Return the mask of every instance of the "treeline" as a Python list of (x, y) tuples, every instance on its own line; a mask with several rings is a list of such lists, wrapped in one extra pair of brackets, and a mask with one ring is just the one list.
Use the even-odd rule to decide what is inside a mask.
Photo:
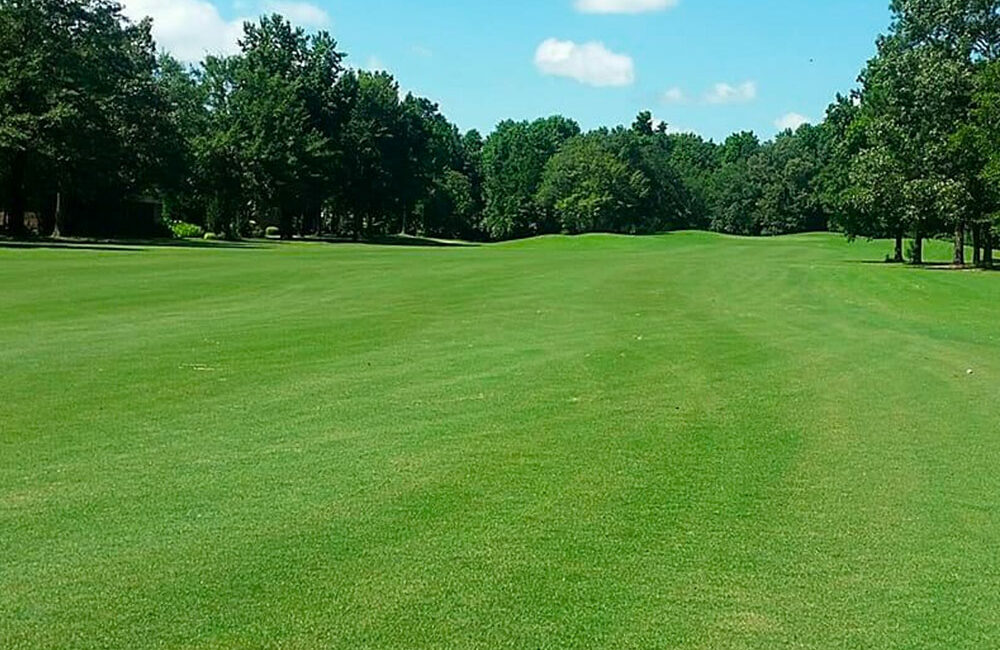
[[(912, 259), (920, 262), (922, 240), (944, 234), (955, 237), (958, 262), (967, 236), (976, 243), (976, 261), (991, 260), (1000, 160), (999, 0), (893, 0), (891, 28), (861, 76), (859, 89), (836, 99), (822, 124), (785, 131), (766, 143), (750, 132), (734, 134), (721, 143), (673, 132), (643, 111), (631, 126), (583, 132), (575, 121), (558, 115), (530, 122), (503, 121), (488, 137), (453, 126), (432, 101), (401, 91), (391, 74), (350, 69), (335, 40), (327, 32), (307, 33), (276, 14), (245, 25), (239, 53), (187, 66), (156, 50), (149, 22), (130, 23), (111, 0), (0, 0), (0, 207), (10, 234), (123, 235), (191, 234), (205, 231), (230, 238), (264, 235), (368, 238), (397, 233), (446, 238), (497, 240), (551, 233), (614, 232), (636, 234), (694, 227), (744, 235), (770, 235), (835, 228), (852, 236), (897, 238), (896, 258), (903, 259), (904, 238), (913, 238)], [(163, 205), (160, 219), (135, 206)]]
[[(503, 122), (485, 139), (476, 131), (461, 133), (430, 100), (401, 92), (390, 74), (352, 70), (329, 33), (307, 34), (276, 14), (245, 25), (239, 55), (208, 58), (192, 68), (156, 51), (149, 21), (131, 24), (113, 1), (97, 0), (0, 0), (0, 204), (10, 233), (19, 237), (29, 226), (40, 235), (166, 235), (166, 223), (188, 224), (179, 233), (206, 231), (233, 238), (263, 234), (268, 227), (284, 236), (372, 237), (396, 233), (467, 239), (504, 239), (549, 233), (599, 231), (645, 233), (680, 228), (709, 228), (743, 234), (777, 234), (825, 227), (828, 213), (817, 199), (816, 178), (828, 158), (823, 128), (807, 126), (762, 145), (753, 134), (741, 133), (719, 145), (690, 134), (671, 134), (644, 112), (632, 126), (582, 133), (578, 123), (560, 116), (529, 122)], [(135, 213), (137, 201), (163, 204), (163, 222)]]

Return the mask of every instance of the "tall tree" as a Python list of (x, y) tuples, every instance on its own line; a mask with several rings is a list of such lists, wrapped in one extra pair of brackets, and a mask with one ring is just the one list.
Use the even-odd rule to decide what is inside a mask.
[(348, 107), (348, 115), (343, 134), (343, 146), (345, 161), (338, 207), (350, 217), (349, 232), (356, 239), (379, 230), (386, 230), (399, 203), (395, 181), (401, 180), (400, 171), (406, 169), (408, 148), (401, 136), (403, 117), (398, 85), (391, 75), (383, 72), (376, 73), (360, 71), (345, 73), (339, 85)]
[[(950, 153), (950, 144), (956, 131), (967, 119), (971, 107), (972, 75), (967, 62), (932, 44), (913, 45), (899, 37), (887, 37), (880, 42), (878, 56), (870, 62), (862, 76), (861, 104), (858, 121), (865, 144), (856, 158), (854, 176), (863, 186), (885, 181), (886, 175), (900, 179), (900, 212), (902, 223), (915, 237), (914, 262), (922, 262), (922, 243), (924, 239), (949, 228), (955, 233), (955, 262), (964, 262), (964, 233), (969, 217), (964, 204), (955, 202), (969, 193)], [(868, 172), (874, 172), (877, 177), (864, 180)]]

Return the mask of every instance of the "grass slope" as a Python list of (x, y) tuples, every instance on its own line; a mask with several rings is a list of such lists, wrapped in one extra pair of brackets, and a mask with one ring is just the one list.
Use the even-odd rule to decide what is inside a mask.
[[(0, 249), (0, 645), (4, 648), (418, 648), (498, 647), (831, 648), (986, 648), (1000, 639), (1000, 326), (1000, 275), (913, 269), (864, 263), (884, 257), (888, 244), (847, 243), (828, 234), (755, 241), (683, 232), (658, 238), (555, 238), (476, 248), (391, 248), (320, 244), (206, 248), (99, 247), (95, 250)], [(947, 245), (931, 252), (949, 260)]]

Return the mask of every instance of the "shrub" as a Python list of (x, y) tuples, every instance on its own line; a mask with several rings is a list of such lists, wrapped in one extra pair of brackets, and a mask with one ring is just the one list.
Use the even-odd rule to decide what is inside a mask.
[(265, 236), (268, 238), (280, 238), (281, 232), (279, 228), (275, 226), (268, 226), (265, 231)]
[(182, 239), (187, 238), (194, 238), (203, 237), (204, 231), (200, 226), (180, 221), (172, 221), (168, 224), (174, 238)]
[(207, 241), (215, 241), (220, 239), (220, 238), (216, 233), (208, 232), (204, 234), (203, 239)]

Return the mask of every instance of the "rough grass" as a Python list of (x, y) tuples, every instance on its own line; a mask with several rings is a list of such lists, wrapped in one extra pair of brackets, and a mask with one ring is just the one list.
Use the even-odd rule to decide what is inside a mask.
[[(828, 234), (754, 241), (686, 232), (658, 238), (555, 238), (476, 248), (391, 248), (323, 244), (0, 251), (0, 648), (486, 648), (988, 648), (1000, 637), (1000, 274), (921, 270), (879, 264), (890, 245), (845, 242)], [(931, 254), (950, 259), (944, 244)]]

